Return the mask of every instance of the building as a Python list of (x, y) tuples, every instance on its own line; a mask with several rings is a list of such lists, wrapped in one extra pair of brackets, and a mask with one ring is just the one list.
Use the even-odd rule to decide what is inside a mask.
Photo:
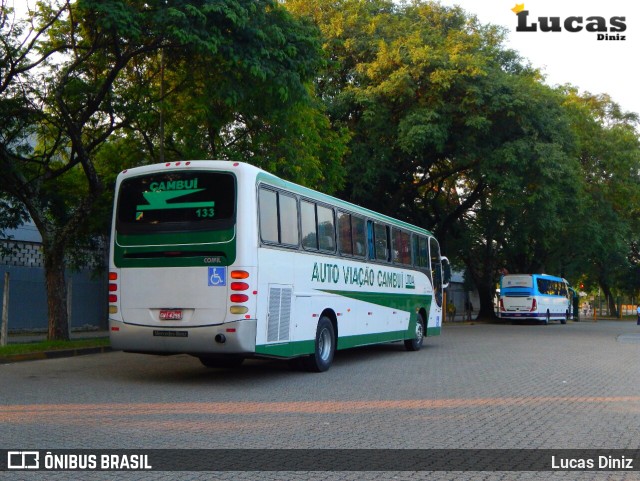
[[(0, 254), (0, 292), (4, 292), (5, 273), (9, 273), (9, 315), (8, 328), (9, 332), (32, 331), (46, 331), (48, 327), (47, 301), (41, 236), (33, 222), (28, 222), (17, 229), (3, 231), (1, 243), (6, 247), (11, 248), (11, 254)], [(66, 274), (70, 308), (70, 328), (74, 330), (94, 330), (107, 328), (107, 286), (106, 271), (98, 266), (78, 271), (68, 270)]]
[(467, 307), (471, 306), (472, 310), (470, 318), (474, 320), (478, 313), (480, 305), (479, 296), (476, 289), (467, 290), (463, 271), (452, 271), (451, 280), (449, 286), (446, 290), (447, 315), (446, 320), (452, 322), (468, 320)]

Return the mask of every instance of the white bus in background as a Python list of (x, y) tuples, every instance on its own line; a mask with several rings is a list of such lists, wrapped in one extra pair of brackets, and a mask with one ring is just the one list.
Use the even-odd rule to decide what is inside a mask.
[(563, 324), (572, 317), (572, 291), (567, 281), (563, 278), (544, 274), (517, 274), (502, 276), (500, 286), (499, 317), (503, 319), (525, 319), (542, 320), (546, 325), (552, 320), (558, 320)]
[(448, 260), (441, 256), (437, 240), (426, 230), (284, 180), (245, 163), (221, 161), (188, 161), (159, 164), (125, 170), (117, 178), (110, 253), (109, 318), (112, 348), (133, 352), (162, 354), (185, 353), (198, 357), (206, 367), (227, 367), (239, 364), (247, 357), (299, 359), (309, 371), (324, 371), (330, 367), (336, 350), (384, 342), (403, 341), (408, 350), (419, 350), (425, 337), (438, 335), (441, 331), (443, 291), (447, 284)]

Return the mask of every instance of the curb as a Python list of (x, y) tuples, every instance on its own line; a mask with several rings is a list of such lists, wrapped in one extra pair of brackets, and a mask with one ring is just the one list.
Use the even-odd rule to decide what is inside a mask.
[(100, 347), (93, 347), (72, 349), (56, 350), (12, 355), (0, 357), (0, 364), (5, 364), (17, 362), (40, 360), (62, 358), (93, 354), (104, 353), (113, 351), (110, 346), (102, 346)]

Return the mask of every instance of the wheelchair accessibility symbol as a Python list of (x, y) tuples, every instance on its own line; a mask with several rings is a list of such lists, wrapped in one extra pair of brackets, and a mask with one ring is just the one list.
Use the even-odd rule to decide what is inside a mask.
[(226, 267), (208, 267), (208, 286), (226, 286)]

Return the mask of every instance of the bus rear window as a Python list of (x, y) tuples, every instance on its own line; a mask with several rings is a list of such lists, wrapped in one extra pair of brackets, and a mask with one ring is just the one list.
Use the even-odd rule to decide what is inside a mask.
[(233, 225), (235, 213), (235, 179), (231, 174), (215, 172), (183, 171), (174, 171), (129, 178), (122, 182), (117, 206), (117, 228), (119, 232), (125, 233), (196, 230), (201, 229), (226, 229)]
[(502, 278), (501, 288), (505, 288), (533, 288), (533, 280), (531, 275), (507, 275)]

